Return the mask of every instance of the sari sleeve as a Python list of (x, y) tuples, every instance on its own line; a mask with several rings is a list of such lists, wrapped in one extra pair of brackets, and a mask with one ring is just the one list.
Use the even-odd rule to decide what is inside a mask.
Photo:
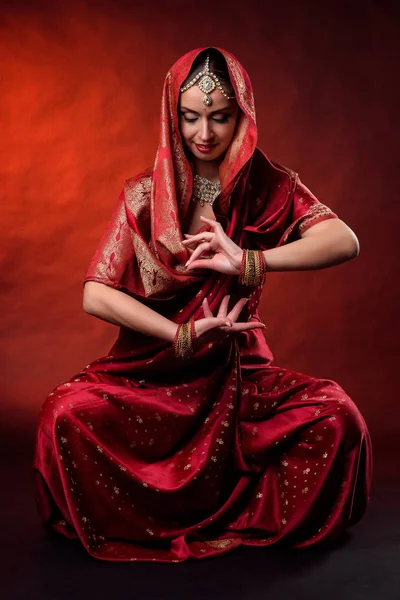
[(125, 201), (125, 194), (123, 190), (119, 197), (107, 226), (98, 246), (92, 258), (83, 282), (93, 281), (105, 284), (116, 289), (123, 290), (127, 287), (125, 280), (129, 277), (129, 272), (134, 256), (134, 251), (126, 214)]
[(321, 221), (338, 217), (330, 208), (318, 200), (314, 194), (302, 183), (297, 172), (281, 164), (269, 160), (258, 148), (254, 155), (249, 178), (248, 191), (248, 213), (244, 215), (245, 220), (243, 244), (247, 248), (263, 250), (275, 248), (300, 239), (303, 233), (313, 226)]
[(330, 208), (318, 200), (312, 192), (297, 178), (294, 189), (292, 202), (286, 229), (284, 232), (278, 245), (285, 244), (300, 239), (302, 234), (314, 225), (327, 219), (338, 218), (338, 215), (333, 212)]

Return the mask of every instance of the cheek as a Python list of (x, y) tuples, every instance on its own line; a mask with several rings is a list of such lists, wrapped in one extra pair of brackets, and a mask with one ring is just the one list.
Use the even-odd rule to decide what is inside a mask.
[(180, 125), (180, 130), (183, 140), (187, 142), (190, 141), (194, 134), (194, 129), (193, 125), (183, 122)]
[(223, 133), (223, 141), (227, 144), (229, 144), (231, 141), (233, 137), (235, 129), (235, 125), (233, 123), (232, 125), (226, 128)]

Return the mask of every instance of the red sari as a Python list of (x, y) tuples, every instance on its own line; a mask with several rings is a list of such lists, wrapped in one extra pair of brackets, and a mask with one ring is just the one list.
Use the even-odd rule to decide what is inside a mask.
[[(260, 329), (244, 332), (232, 339), (197, 346), (193, 357), (183, 362), (175, 357), (170, 343), (121, 327), (118, 338), (107, 356), (99, 358), (50, 393), (41, 412), (34, 463), (39, 513), (48, 527), (66, 537), (79, 538), (88, 552), (98, 559), (122, 561), (135, 560), (173, 562), (219, 554), (243, 545), (265, 546), (280, 544), (301, 548), (331, 542), (362, 517), (369, 500), (372, 472), (371, 442), (367, 427), (356, 405), (338, 384), (273, 366), (273, 358)], [(177, 111), (179, 89), (200, 49), (183, 56), (168, 72), (163, 93), (160, 141), (154, 168), (127, 181), (85, 280), (97, 281), (123, 291), (177, 323), (203, 317), (201, 302), (206, 295), (213, 313), (228, 292), (232, 303), (247, 294), (250, 298), (239, 319), (259, 320), (257, 309), (262, 289), (239, 286), (237, 277), (204, 270), (186, 272), (184, 265), (190, 255), (182, 244), (192, 187), (192, 172), (180, 139)], [(291, 242), (314, 223), (337, 216), (313, 196), (294, 172), (271, 161), (256, 147), (257, 134), (252, 89), (247, 73), (231, 54), (223, 50), (241, 112), (235, 136), (220, 168), (222, 192), (214, 204), (215, 214), (228, 236), (242, 248), (267, 249)]]

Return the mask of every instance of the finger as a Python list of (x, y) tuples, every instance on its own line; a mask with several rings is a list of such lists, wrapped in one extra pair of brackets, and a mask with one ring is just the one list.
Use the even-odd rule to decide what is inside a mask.
[(237, 332), (246, 331), (252, 329), (265, 329), (266, 325), (262, 323), (256, 322), (248, 322), (246, 323), (234, 323), (231, 330), (233, 332)]
[(195, 249), (193, 251), (188, 260), (185, 264), (185, 267), (188, 267), (194, 260), (202, 258), (202, 253), (208, 254), (210, 250), (209, 246), (208, 248), (209, 242), (204, 242), (206, 243), (201, 244)]
[(197, 247), (193, 252), (193, 253), (190, 258), (186, 263), (185, 265), (186, 267), (194, 260), (200, 257), (203, 252), (209, 250), (210, 248), (210, 244), (209, 242), (205, 242), (197, 246)]
[(207, 317), (212, 317), (214, 316), (209, 306), (207, 298), (205, 297), (202, 302), (203, 312), (206, 318)]
[(204, 232), (197, 234), (193, 235), (187, 234), (183, 234), (186, 236), (190, 235), (190, 239), (183, 240), (182, 242), (183, 244), (188, 243), (196, 242), (204, 240), (210, 241), (214, 238), (214, 233), (212, 232)]
[(182, 241), (182, 245), (189, 249), (190, 246), (194, 245), (197, 247), (198, 244), (206, 242), (211, 243), (203, 238), (200, 240), (196, 241), (190, 240), (186, 240)]
[[(184, 240), (181, 242), (184, 247), (189, 250), (190, 249), (193, 251), (197, 245), (197, 243), (196, 242), (192, 242), (192, 240)], [(192, 247), (193, 245), (194, 247), (194, 248)], [(204, 241), (203, 239), (202, 241)]]
[(230, 296), (228, 295), (226, 295), (223, 299), (220, 305), (219, 310), (217, 316), (220, 317), (225, 317), (227, 316), (227, 312)]
[(210, 259), (203, 258), (200, 260), (191, 261), (192, 256), (190, 259), (190, 263), (186, 266), (186, 269), (189, 270), (198, 268), (203, 269), (209, 269), (216, 270), (211, 258)]

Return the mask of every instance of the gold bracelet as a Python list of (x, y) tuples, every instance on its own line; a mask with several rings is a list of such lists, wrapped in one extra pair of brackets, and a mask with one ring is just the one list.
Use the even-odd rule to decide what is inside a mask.
[(193, 353), (193, 343), (196, 338), (196, 333), (194, 323), (194, 319), (190, 318), (188, 322), (181, 324), (179, 324), (174, 338), (173, 344), (175, 355), (176, 357), (184, 360), (191, 357)]
[(239, 282), (243, 285), (251, 287), (262, 285), (264, 284), (267, 270), (267, 264), (263, 252), (259, 250), (250, 250), (244, 249), (243, 251), (241, 265), (239, 275)]

